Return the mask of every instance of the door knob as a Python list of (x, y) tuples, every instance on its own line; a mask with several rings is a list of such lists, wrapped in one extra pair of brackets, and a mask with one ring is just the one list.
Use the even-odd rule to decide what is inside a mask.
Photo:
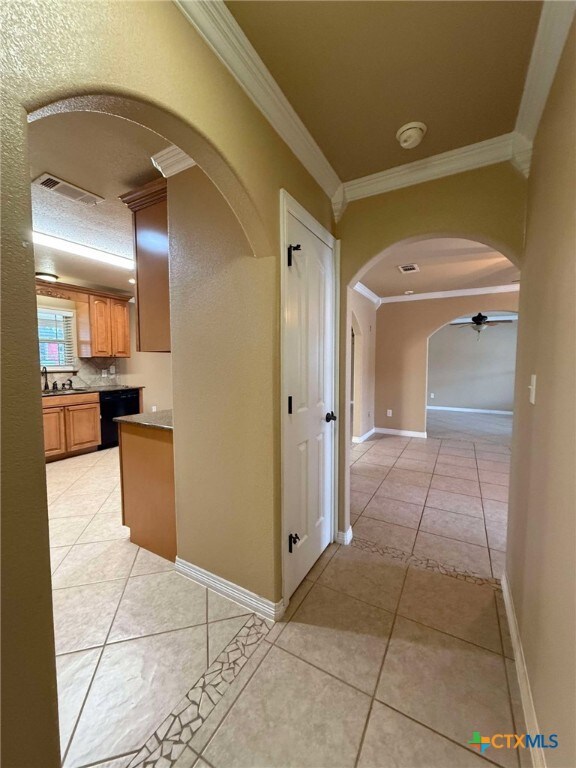
[(332, 410), (331, 412), (327, 413), (325, 417), (326, 422), (336, 421), (338, 419)]
[(293, 547), (300, 539), (299, 535), (297, 533), (293, 534), (291, 533), (288, 538), (289, 546), (289, 553), (292, 553), (293, 549)]

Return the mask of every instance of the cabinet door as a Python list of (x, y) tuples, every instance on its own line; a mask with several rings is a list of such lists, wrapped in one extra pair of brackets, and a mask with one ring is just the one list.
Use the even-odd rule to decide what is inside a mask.
[(111, 332), (112, 348), (112, 355), (115, 357), (130, 357), (130, 339), (129, 316), (129, 309), (128, 302), (123, 300), (117, 300), (111, 299), (110, 304)]
[(45, 456), (50, 457), (60, 455), (66, 453), (66, 441), (64, 408), (51, 408), (43, 410), (43, 427)]
[(100, 414), (100, 408), (99, 403), (88, 404), (75, 406), (69, 406), (65, 409), (66, 423), (66, 432), (67, 450), (70, 452), (97, 446), (101, 443)]
[(110, 311), (110, 299), (94, 295), (90, 295), (89, 299), (90, 311), (91, 357), (112, 357)]

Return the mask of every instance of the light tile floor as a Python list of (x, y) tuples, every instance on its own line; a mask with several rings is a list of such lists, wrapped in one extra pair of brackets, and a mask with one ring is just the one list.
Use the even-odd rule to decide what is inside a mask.
[[(497, 575), (501, 541), (490, 541), (490, 523), (505, 523), (506, 505), (483, 486), (507, 486), (480, 475), (481, 471), (507, 476), (507, 435), (469, 433), (425, 440), (382, 438), (354, 447), (351, 474), (355, 506), (354, 543), (350, 546), (330, 545), (293, 596), (284, 619), (273, 626), (177, 575), (168, 564), (130, 544), (120, 523), (117, 488), (107, 486), (96, 512), (85, 499), (77, 515), (68, 490), (81, 479), (78, 470), (106, 480), (107, 473), (93, 470), (115, 468), (114, 452), (73, 468), (48, 469), (52, 483), (51, 520), (59, 513), (75, 522), (54, 529), (59, 545), (53, 551), (61, 726), (66, 768), (193, 768), (262, 767), (461, 768), (500, 765), (506, 768), (528, 765), (527, 756), (511, 750), (488, 750), (482, 757), (467, 744), (475, 730), (484, 734), (524, 732), (514, 660)], [(116, 525), (99, 519), (115, 515)]]

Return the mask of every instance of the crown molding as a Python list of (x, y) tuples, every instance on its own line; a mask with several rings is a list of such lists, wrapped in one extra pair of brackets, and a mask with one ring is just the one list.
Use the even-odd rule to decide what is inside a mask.
[(480, 288), (464, 289), (434, 292), (418, 294), (383, 297), (379, 298), (380, 305), (391, 303), (437, 299), (452, 298), (456, 297), (480, 295), (503, 293), (518, 292), (520, 288), (519, 284), (514, 284), (510, 285), (504, 285)]
[(196, 165), (195, 161), (176, 146), (172, 145), (150, 157), (153, 164), (162, 174), (166, 178), (170, 177), (178, 173)]
[(573, 0), (560, 2), (556, 0), (546, 0), (543, 5), (516, 123), (515, 130), (530, 143), (535, 138), (538, 127), (576, 9), (576, 4)]
[(222, 0), (176, 0), (176, 5), (231, 73), (246, 93), (304, 166), (330, 198), (334, 195), (341, 183), (336, 173), (274, 79), (225, 4)]
[(381, 304), (381, 300), (379, 296), (372, 291), (366, 286), (362, 282), (358, 282), (353, 286), (353, 290), (354, 290), (363, 296), (368, 299), (378, 308)]
[(532, 149), (531, 144), (526, 138), (515, 133), (507, 134), (389, 169), (388, 170), (343, 183), (342, 187), (336, 194), (340, 215), (347, 203), (352, 201), (452, 175), (501, 162), (510, 161), (516, 162), (519, 169), (525, 169)]

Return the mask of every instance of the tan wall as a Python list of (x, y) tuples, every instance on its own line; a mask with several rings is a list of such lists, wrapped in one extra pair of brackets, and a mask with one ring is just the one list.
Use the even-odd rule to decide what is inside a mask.
[(352, 432), (353, 436), (359, 437), (371, 430), (374, 426), (374, 402), (376, 319), (376, 306), (368, 299), (352, 289), (348, 289), (348, 298), (349, 316), (348, 329), (354, 329), (355, 337), (354, 376), (354, 414)]
[(126, 359), (118, 359), (116, 363), (117, 371), (121, 378), (121, 383), (132, 386), (144, 386), (143, 395), (143, 405), (144, 411), (150, 411), (154, 404), (158, 410), (172, 409), (173, 400), (172, 393), (172, 353), (138, 352), (136, 344), (136, 308), (134, 304), (129, 303), (130, 327), (131, 357)]
[[(2, 81), (2, 313), (19, 332), (2, 340), (2, 423), (4, 444), (11, 447), (3, 456), (2, 512), (3, 626), (11, 629), (3, 639), (2, 765), (8, 768), (59, 766), (46, 503), (36, 336), (33, 251), (22, 244), (32, 228), (27, 153), (27, 113), (79, 94), (101, 94), (44, 110), (43, 114), (60, 109), (98, 109), (139, 122), (180, 146), (198, 162), (233, 206), (256, 256), (277, 256), (279, 249), (279, 188), (284, 187), (326, 227), (331, 228), (330, 201), (172, 2), (124, 2), (73, 3), (53, 1), (1, 4), (4, 49)], [(265, 342), (249, 351), (254, 376), (242, 380), (248, 403), (254, 393), (266, 389), (248, 438), (253, 464), (267, 472), (250, 490), (261, 510), (264, 498), (269, 518), (257, 541), (265, 540), (263, 561), (252, 552), (243, 583), (241, 567), (235, 580), (247, 587), (267, 584), (263, 594), (278, 596), (280, 588), (279, 539), (275, 534), (279, 515), (279, 415), (273, 395), (279, 383), (278, 281), (272, 260), (246, 260), (244, 269), (255, 279), (232, 283), (225, 268), (220, 276), (228, 292), (227, 301), (220, 295), (219, 306), (236, 306), (241, 286), (252, 331), (265, 326)], [(238, 391), (232, 378), (220, 384), (219, 391), (234, 401)], [(218, 342), (223, 344), (223, 359), (228, 359), (228, 348), (213, 326), (213, 355), (219, 356)], [(223, 501), (231, 497), (224, 466), (218, 479)], [(192, 432), (189, 441), (204, 444), (206, 435)], [(276, 552), (275, 577), (271, 577), (270, 551)], [(226, 452), (225, 460), (237, 464), (239, 453)], [(254, 439), (255, 429), (265, 423), (261, 441)], [(183, 394), (187, 385), (174, 377), (175, 387)], [(216, 424), (224, 402), (221, 398), (214, 415)], [(234, 529), (220, 531), (221, 537), (234, 536)], [(186, 319), (177, 315), (172, 321), (177, 325)], [(30, 723), (34, 723), (34, 738), (30, 738)]]
[(273, 364), (277, 319), (275, 259), (255, 259), (236, 219), (218, 191), (199, 168), (194, 168), (168, 179), (171, 313), (174, 386), (174, 430), (178, 556), (273, 601), (281, 598), (275, 537), (279, 519), (275, 505), (274, 421), (275, 381)]
[[(429, 336), (452, 319), (482, 310), (516, 310), (518, 305), (518, 293), (495, 294), (382, 304), (377, 313), (375, 413), (375, 427), (424, 432), (426, 428), (427, 349)], [(385, 416), (388, 409), (392, 410), (392, 417)]]
[(428, 354), (428, 405), (509, 411), (513, 410), (517, 328), (517, 321), (493, 326), (482, 331), (480, 335), (466, 326), (446, 326), (430, 336)]
[[(523, 268), (518, 341), (515, 424), (512, 461), (507, 570), (540, 731), (558, 733), (560, 748), (546, 750), (547, 765), (554, 768), (576, 765), (575, 723), (576, 719), (576, 641), (575, 598), (576, 488), (574, 474), (576, 463), (576, 314), (575, 310), (576, 262), (576, 157), (575, 153), (576, 119), (576, 37), (574, 24), (535, 141), (530, 178), (526, 253)], [(529, 404), (527, 387), (532, 373), (537, 375), (536, 405)]]

